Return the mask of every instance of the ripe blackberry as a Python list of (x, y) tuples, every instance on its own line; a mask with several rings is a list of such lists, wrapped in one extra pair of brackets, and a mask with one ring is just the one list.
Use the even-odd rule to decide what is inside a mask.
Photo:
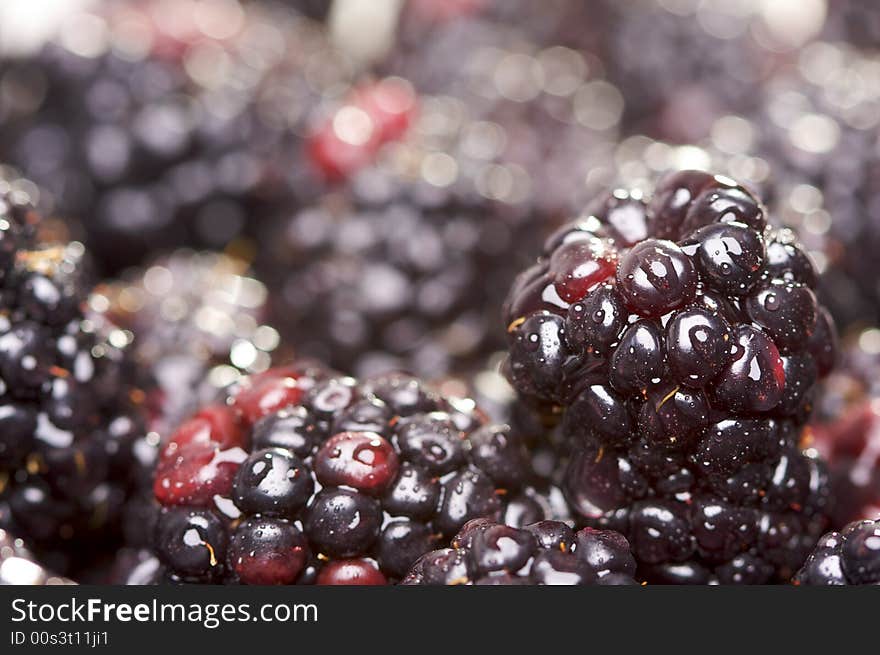
[[(150, 0), (136, 3), (109, 3), (77, 21), (34, 57), (0, 61), (0, 145), (7, 158), (44, 188), (40, 206), (53, 214), (61, 211), (77, 220), (85, 230), (84, 241), (108, 273), (136, 264), (155, 250), (184, 245), (219, 248), (245, 234), (255, 215), (294, 192), (285, 180), (304, 168), (298, 160), (311, 111), (326, 88), (344, 82), (349, 74), (342, 59), (325, 43), (321, 28), (283, 5), (252, 4), (243, 10), (237, 3), (176, 2), (170, 21), (168, 3)], [(91, 25), (90, 38), (82, 38), (82, 25)]]
[(794, 584), (805, 585), (856, 585), (880, 583), (880, 519), (857, 521), (849, 524), (840, 532), (831, 532), (823, 536), (816, 547), (794, 579)]
[[(495, 2), (465, 19), (424, 23), (417, 4), (407, 4), (399, 43), (382, 70), (409, 79), (422, 95), (420, 109), (429, 114), (413, 126), (422, 147), (432, 154), (422, 166), (429, 173), (444, 161), (435, 153), (445, 152), (456, 160), (458, 177), (475, 179), (481, 196), (532, 206), (541, 212), (532, 222), (537, 227), (548, 217), (566, 216), (580, 208), (574, 206), (610, 182), (611, 168), (609, 164), (624, 106), (623, 95), (606, 79), (602, 62), (557, 28), (541, 35), (531, 29), (557, 21), (569, 29), (576, 24), (579, 38), (600, 24), (597, 8), (566, 0), (554, 0), (539, 7), (529, 2)], [(451, 148), (440, 140), (451, 127), (459, 131), (462, 137)], [(566, 21), (565, 14), (589, 12), (589, 18)], [(403, 152), (399, 167), (416, 167)], [(423, 36), (427, 27), (431, 38)]]
[(811, 411), (816, 379), (827, 374), (833, 362), (833, 325), (814, 297), (815, 273), (790, 232), (769, 230), (763, 204), (731, 180), (696, 171), (683, 171), (667, 177), (648, 200), (637, 191), (618, 191), (599, 199), (581, 219), (561, 229), (546, 242), (544, 256), (516, 280), (505, 305), (510, 351), (504, 369), (519, 394), (552, 416), (557, 415), (572, 452), (564, 486), (573, 510), (587, 522), (618, 529), (628, 537), (645, 580), (669, 582), (762, 582), (787, 578), (798, 568), (826, 524), (828, 489), (824, 464), (800, 451), (800, 430)]
[(156, 471), (154, 494), (161, 506), (153, 546), (164, 568), (152, 578), (194, 582), (373, 584), (401, 579), (419, 556), (446, 543), (470, 519), (484, 517), (527, 524), (543, 518), (541, 504), (530, 487), (531, 475), (524, 445), (507, 426), (489, 424), (468, 401), (438, 396), (416, 378), (397, 373), (358, 381), (306, 362), (246, 377), (225, 404), (210, 405), (180, 426), (162, 450)]
[(584, 528), (577, 533), (564, 522), (547, 520), (516, 528), (486, 519), (474, 519), (465, 524), (452, 540), (449, 548), (437, 550), (420, 557), (401, 583), (411, 585), (594, 585), (634, 585), (636, 565), (625, 536), (612, 531)]
[[(472, 58), (467, 55), (482, 48), (480, 54), (485, 54), (489, 48), (497, 47), (501, 38), (517, 39), (522, 43), (535, 43), (542, 46), (557, 45), (585, 51), (595, 51), (607, 26), (608, 10), (599, 3), (586, 4), (577, 0), (551, 0), (540, 6), (526, 0), (453, 0), (414, 0), (403, 5), (396, 37), (396, 50), (392, 55), (404, 59), (430, 80), (454, 77), (454, 60), (472, 63)], [(446, 53), (445, 61), (432, 61), (432, 57)]]
[(98, 316), (85, 317), (83, 310), (89, 292), (82, 265), (83, 247), (76, 242), (66, 245), (34, 244), (31, 233), (38, 217), (17, 184), (0, 179), (0, 218), (3, 253), (0, 305), (0, 401), (2, 405), (0, 439), (0, 527), (21, 538), (54, 570), (65, 573), (74, 570), (99, 553), (106, 554), (119, 535), (121, 510), (128, 495), (147, 472), (151, 454), (138, 404), (144, 394), (137, 386), (128, 351), (131, 336)]

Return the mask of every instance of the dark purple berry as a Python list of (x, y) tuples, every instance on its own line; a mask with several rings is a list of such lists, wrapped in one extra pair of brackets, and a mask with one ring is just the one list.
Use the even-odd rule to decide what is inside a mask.
[(368, 550), (378, 537), (382, 521), (381, 508), (377, 501), (363, 494), (345, 489), (332, 489), (320, 491), (309, 508), (305, 523), (305, 531), (317, 552), (326, 556), (342, 558), (355, 556)]
[(717, 186), (718, 182), (712, 174), (695, 170), (684, 170), (669, 174), (660, 181), (648, 205), (648, 210), (654, 237), (676, 241), (682, 237), (681, 228), (688, 210), (695, 199), (705, 188)]
[(593, 384), (583, 390), (574, 400), (565, 415), (566, 434), (586, 440), (593, 438), (604, 444), (619, 445), (629, 442), (634, 436), (634, 427), (625, 398), (607, 385)]
[(260, 514), (272, 516), (295, 517), (306, 505), (312, 495), (314, 486), (310, 469), (292, 452), (279, 448), (256, 450), (239, 468), (233, 483), (233, 500), (239, 509), (249, 514)]
[(580, 352), (591, 350), (605, 354), (612, 345), (619, 339), (621, 330), (625, 324), (627, 312), (623, 299), (612, 284), (604, 284), (587, 295), (583, 299), (573, 303), (569, 308), (565, 324), (565, 333), (567, 342), (573, 351)]
[(308, 546), (306, 538), (297, 527), (284, 519), (262, 518), (250, 518), (238, 525), (232, 535), (229, 547), (229, 567), (242, 583), (252, 585), (286, 585), (295, 583), (305, 567), (308, 557)]
[(164, 509), (159, 517), (156, 538), (157, 552), (165, 564), (184, 579), (205, 582), (218, 579), (224, 570), (228, 538), (225, 527), (220, 519), (211, 511), (180, 508)]
[(509, 335), (510, 348), (509, 365), (510, 375), (517, 387), (525, 394), (542, 399), (555, 399), (559, 394), (566, 364), (570, 356), (570, 351), (564, 339), (565, 330), (563, 317), (553, 314), (545, 313), (531, 315), (520, 324), (515, 326)]

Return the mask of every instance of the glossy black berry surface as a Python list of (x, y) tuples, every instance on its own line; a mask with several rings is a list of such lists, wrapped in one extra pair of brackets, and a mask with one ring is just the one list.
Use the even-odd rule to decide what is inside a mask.
[[(542, 258), (515, 281), (504, 308), (509, 348), (504, 368), (511, 383), (550, 423), (558, 422), (572, 452), (564, 484), (571, 506), (584, 522), (621, 531), (630, 541), (642, 578), (650, 582), (768, 582), (788, 579), (799, 567), (827, 523), (830, 490), (823, 461), (802, 453), (802, 429), (811, 412), (818, 378), (827, 374), (834, 359), (833, 326), (811, 290), (818, 279), (808, 257), (791, 237), (769, 228), (766, 209), (748, 190), (729, 179), (695, 171), (681, 171), (663, 179), (650, 199), (636, 191), (618, 192), (548, 240)], [(627, 229), (609, 221), (607, 208), (623, 197), (629, 198)]]
[(419, 558), (401, 583), (411, 585), (635, 585), (636, 564), (625, 536), (613, 531), (585, 528), (577, 532), (563, 522), (547, 520), (516, 528), (485, 519), (476, 519), (466, 523), (452, 540), (449, 548), (434, 551)]
[(880, 520), (862, 520), (847, 525), (839, 532), (832, 532), (823, 536), (816, 547), (794, 579), (795, 584), (804, 585), (851, 585), (876, 584), (880, 583)]
[(160, 453), (152, 491), (160, 507), (152, 547), (161, 564), (158, 580), (204, 583), (283, 584), (384, 584), (400, 580), (422, 554), (448, 544), (466, 522), (480, 517), (519, 525), (543, 519), (546, 503), (535, 487), (544, 484), (532, 471), (524, 442), (507, 425), (489, 423), (470, 400), (441, 396), (418, 379), (401, 373), (359, 380), (304, 362), (246, 377), (223, 404), (208, 405), (179, 427)]

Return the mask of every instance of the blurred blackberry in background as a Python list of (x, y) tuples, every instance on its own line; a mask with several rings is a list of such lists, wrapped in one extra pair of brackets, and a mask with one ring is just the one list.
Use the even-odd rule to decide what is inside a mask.
[(516, 265), (515, 246), (523, 218), (516, 207), (465, 196), (419, 181), (408, 181), (374, 168), (360, 173), (347, 188), (325, 196), (319, 203), (279, 219), (265, 238), (255, 267), (273, 289), (271, 323), (293, 340), (299, 352), (327, 360), (332, 365), (365, 374), (402, 368), (434, 377), (452, 370), (465, 370), (482, 362), (482, 356), (501, 345), (491, 326), (496, 323), (499, 307), (492, 294), (506, 287)]
[[(244, 261), (231, 255), (179, 250), (157, 259), (147, 266), (125, 272), (120, 280), (99, 285), (89, 298), (89, 310), (109, 317), (138, 336), (132, 355), (141, 370), (149, 373), (152, 383), (146, 402), (151, 432), (167, 439), (180, 423), (203, 405), (216, 401), (228, 386), (250, 373), (262, 372), (269, 368), (272, 354), (279, 345), (279, 333), (262, 321), (267, 309), (267, 290), (263, 284), (249, 275)], [(156, 515), (151, 487), (148, 483), (131, 496), (124, 510), (124, 533), (127, 550), (118, 552), (112, 575), (116, 581), (128, 575), (128, 569), (146, 557), (140, 550), (149, 546)]]
[[(605, 79), (603, 63), (587, 50), (578, 50), (575, 42), (567, 39), (565, 30), (543, 30), (539, 26), (549, 19), (553, 25), (582, 28), (580, 36), (592, 27), (593, 3), (551, 2), (560, 12), (532, 3), (482, 2), (465, 17), (446, 18), (439, 27), (428, 21), (432, 38), (424, 39), (425, 24), (405, 11), (398, 46), (384, 63), (383, 70), (410, 80), (425, 98), (421, 105), (433, 113), (433, 119), (421, 121), (421, 131), (433, 140), (451, 124), (461, 123), (464, 144), (461, 155), (466, 159), (496, 159), (504, 167), (483, 172), (483, 185), (493, 187), (495, 194), (507, 188), (544, 212), (568, 217), (600, 187), (610, 182), (610, 157), (624, 104), (621, 93)], [(566, 23), (565, 12), (586, 13), (591, 17)], [(418, 15), (420, 3), (412, 3), (410, 13)]]
[[(350, 73), (342, 56), (332, 52), (319, 28), (301, 15), (276, 5), (250, 5), (246, 11), (233, 2), (109, 3), (96, 14), (81, 14), (67, 24), (57, 39), (32, 58), (0, 61), (0, 146), (10, 159), (44, 188), (43, 201), (52, 214), (60, 211), (83, 224), (85, 241), (107, 273), (133, 265), (156, 249), (185, 245), (220, 247), (244, 233), (266, 204), (291, 193), (284, 179), (298, 158), (309, 111), (326, 89), (345, 80)], [(275, 69), (275, 80), (263, 84), (267, 71)], [(282, 95), (284, 112), (276, 111)]]
[[(305, 361), (245, 378), (226, 404), (209, 405), (179, 427), (160, 453), (153, 491), (161, 506), (152, 547), (163, 565), (146, 579), (188, 582), (237, 582), (251, 584), (381, 584), (401, 578), (420, 555), (447, 543), (469, 519), (484, 517), (521, 526), (545, 519), (545, 502), (535, 488), (524, 445), (507, 426), (489, 424), (469, 400), (440, 397), (417, 379), (404, 374), (391, 374), (358, 381)], [(142, 561), (132, 582), (143, 582), (151, 563)]]
[(410, 585), (535, 585), (634, 585), (635, 562), (625, 536), (612, 531), (585, 528), (576, 533), (565, 523), (549, 520), (517, 528), (482, 519), (468, 521), (453, 539), (449, 548), (434, 551), (420, 557), (402, 583)]
[[(391, 67), (403, 66), (418, 82), (419, 88), (427, 92), (448, 92), (452, 85), (460, 85), (473, 93), (480, 90), (459, 76), (463, 62), (466, 69), (485, 65), (478, 60), (493, 56), (493, 50), (519, 50), (523, 52), (556, 46), (580, 51), (587, 58), (598, 50), (610, 14), (609, 8), (600, 3), (586, 3), (575, 0), (550, 0), (539, 5), (527, 0), (414, 0), (404, 4), (399, 20), (394, 47), (389, 57)], [(524, 70), (514, 71), (513, 60), (501, 76), (520, 75), (525, 82), (532, 76), (553, 71), (534, 64)]]
[(132, 334), (119, 329), (98, 315), (86, 317), (83, 312), (90, 284), (81, 267), (83, 251), (81, 243), (59, 244), (33, 243), (37, 217), (22, 183), (0, 176), (2, 310), (0, 320), (0, 394), (3, 428), (0, 432), (0, 528), (24, 540), (51, 569), (63, 573), (71, 572), (112, 551), (119, 536), (122, 507), (130, 493), (149, 476), (153, 450), (142, 420), (143, 391), (128, 354)]
[(741, 114), (755, 107), (758, 100), (755, 89), (792, 57), (792, 53), (820, 31), (824, 17), (825, 0), (805, 0), (799, 3), (731, 3), (724, 0), (669, 2), (661, 0), (640, 0), (624, 3), (610, 1), (600, 2), (610, 14), (599, 55), (608, 67), (608, 79), (620, 89), (627, 101), (623, 121), (626, 133), (642, 132), (652, 137), (680, 142), (696, 142), (708, 137), (714, 120), (729, 114)]
[(247, 264), (241, 259), (228, 254), (179, 250), (154, 260), (146, 266), (126, 271), (120, 279), (99, 285), (89, 298), (89, 309), (104, 314), (138, 336), (133, 353), (141, 368), (151, 372), (158, 394), (150, 403), (154, 410), (152, 426), (156, 432), (166, 436), (200, 406), (215, 400), (225, 388), (247, 374), (265, 371), (270, 366), (272, 354), (279, 345), (279, 333), (264, 322), (267, 311), (268, 292), (264, 284), (249, 275)]
[(796, 67), (771, 79), (761, 90), (759, 109), (749, 118), (754, 136), (753, 152), (766, 159), (773, 174), (773, 183), (777, 190), (778, 219), (797, 228), (822, 271), (821, 297), (842, 327), (857, 323), (873, 323), (880, 320), (880, 291), (871, 262), (880, 243), (880, 78), (876, 72), (880, 62), (880, 53), (861, 52), (843, 44), (816, 42), (800, 51)]
[(833, 40), (848, 42), (859, 47), (868, 48), (876, 48), (880, 40), (880, 7), (872, 0), (829, 0), (828, 18), (823, 29), (823, 37)]
[(824, 535), (804, 566), (798, 573), (794, 580), (795, 584), (804, 585), (856, 585), (880, 583), (880, 520), (862, 520), (847, 525), (840, 533), (832, 532)]
[(494, 51), (474, 40), (460, 56), (469, 65), (462, 75), (432, 83), (421, 68), (436, 58), (392, 58), (385, 69), (439, 94), (418, 94), (400, 77), (389, 77), (353, 92), (310, 137), (309, 156), (330, 181), (345, 182), (313, 203), (276, 216), (263, 233), (255, 268), (273, 292), (272, 321), (292, 344), (341, 369), (364, 373), (400, 368), (431, 376), (479, 370), (488, 355), (502, 345), (491, 328), (500, 309), (498, 302), (516, 271), (533, 256), (534, 235), (548, 234), (609, 176), (613, 167), (609, 157), (622, 102), (615, 89), (601, 79), (601, 70), (575, 51), (561, 47), (539, 48), (510, 38), (510, 28), (492, 23), (485, 28), (500, 42)]
[(811, 425), (812, 445), (829, 463), (836, 499), (832, 527), (838, 529), (853, 521), (880, 517), (880, 400), (880, 329), (868, 328), (846, 339), (841, 365), (823, 384), (816, 418)]
[(573, 510), (587, 522), (623, 532), (630, 541), (644, 579), (655, 582), (759, 583), (787, 579), (797, 570), (827, 524), (829, 488), (823, 462), (801, 452), (801, 428), (811, 412), (816, 380), (828, 373), (834, 362), (834, 325), (813, 294), (817, 273), (791, 232), (768, 229), (765, 207), (747, 190), (728, 179), (696, 171), (682, 171), (666, 177), (648, 199), (638, 190), (619, 190), (599, 198), (580, 220), (558, 230), (546, 243), (542, 259), (518, 277), (504, 306), (509, 345), (507, 376), (521, 396), (561, 419), (562, 430), (572, 448), (565, 488)]

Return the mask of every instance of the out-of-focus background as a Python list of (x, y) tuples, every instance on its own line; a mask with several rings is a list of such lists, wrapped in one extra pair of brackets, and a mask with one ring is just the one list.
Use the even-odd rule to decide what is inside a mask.
[(505, 338), (499, 312), (508, 288), (557, 226), (583, 213), (599, 190), (620, 184), (649, 193), (663, 172), (691, 167), (726, 174), (753, 187), (769, 205), (771, 223), (796, 227), (822, 277), (820, 299), (833, 312), (843, 336), (845, 365), (829, 382), (817, 412), (816, 444), (835, 461), (856, 460), (863, 483), (849, 489), (866, 496), (843, 505), (864, 508), (878, 499), (880, 327), (880, 1), (863, 0), (0, 0), (0, 180), (13, 179), (48, 219), (40, 225), (46, 239), (75, 244), (71, 251), (100, 283), (88, 302), (95, 315), (108, 315), (136, 337), (137, 355), (164, 392), (161, 432), (218, 390), (295, 352), (360, 376), (401, 368), (470, 392), (502, 416), (512, 395), (496, 369)]

